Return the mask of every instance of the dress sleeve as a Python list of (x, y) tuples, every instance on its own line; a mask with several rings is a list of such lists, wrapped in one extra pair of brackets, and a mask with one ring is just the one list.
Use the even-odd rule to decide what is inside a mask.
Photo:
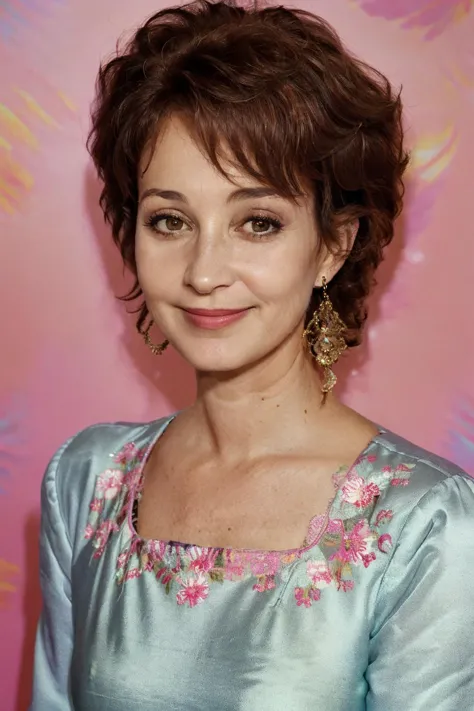
[(35, 650), (33, 687), (33, 693), (30, 711), (73, 711), (69, 690), (69, 673), (73, 643), (73, 627), (71, 603), (71, 570), (72, 550), (60, 510), (57, 489), (57, 476), (62, 454), (68, 445), (69, 440), (58, 451), (49, 464), (43, 479), (41, 494), (40, 569), (40, 578), (43, 601), (43, 607), (38, 626)]
[(455, 475), (439, 483), (424, 495), (407, 520), (379, 589), (376, 607), (374, 629), (370, 644), (369, 664), (366, 674), (368, 684), (367, 711), (434, 711), (473, 711), (474, 707), (474, 481), (460, 475)]

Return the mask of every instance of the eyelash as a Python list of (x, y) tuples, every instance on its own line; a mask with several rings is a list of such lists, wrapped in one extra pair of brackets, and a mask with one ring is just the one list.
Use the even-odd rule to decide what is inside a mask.
[[(145, 226), (154, 229), (158, 232), (161, 231), (156, 229), (156, 225), (162, 220), (171, 219), (176, 219), (181, 220), (185, 222), (180, 216), (172, 213), (156, 213), (149, 216), (145, 221)], [(172, 234), (170, 233), (163, 233), (166, 234)]]
[[(250, 222), (260, 221), (259, 220), (267, 222), (272, 227), (274, 231), (265, 233), (253, 232), (254, 236), (263, 238), (270, 237), (283, 229), (283, 224), (278, 218), (255, 214), (249, 216), (242, 224), (244, 225)], [(156, 226), (161, 220), (174, 219), (182, 220), (184, 224), (186, 224), (185, 220), (177, 214), (171, 213), (155, 213), (146, 219), (145, 226), (150, 228), (161, 234), (167, 235), (171, 235), (174, 231), (164, 232), (157, 229)]]

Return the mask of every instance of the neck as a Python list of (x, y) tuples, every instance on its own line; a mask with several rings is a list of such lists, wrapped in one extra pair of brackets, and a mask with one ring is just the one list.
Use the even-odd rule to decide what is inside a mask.
[(187, 413), (197, 422), (198, 442), (222, 461), (238, 460), (299, 450), (310, 441), (314, 442), (315, 434), (332, 415), (338, 402), (330, 394), (323, 403), (320, 379), (311, 358), (299, 349), (297, 354), (292, 354), (277, 352), (248, 370), (230, 374), (197, 374), (197, 400)]

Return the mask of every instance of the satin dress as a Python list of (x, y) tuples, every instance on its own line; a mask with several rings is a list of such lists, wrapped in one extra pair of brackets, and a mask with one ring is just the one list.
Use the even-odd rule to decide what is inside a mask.
[(50, 462), (43, 480), (40, 572), (44, 603), (37, 634), (32, 711), (395, 711), (473, 711), (474, 703), (474, 481), (459, 468), (381, 429), (347, 472), (334, 476), (335, 495), (326, 515), (313, 517), (301, 548), (282, 551), (212, 548), (182, 542), (141, 539), (136, 531), (135, 518), (147, 456), (172, 417), (145, 424), (101, 424), (86, 428), (63, 445)]

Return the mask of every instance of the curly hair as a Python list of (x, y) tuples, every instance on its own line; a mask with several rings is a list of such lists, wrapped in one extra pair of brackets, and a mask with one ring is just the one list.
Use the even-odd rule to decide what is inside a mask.
[[(103, 184), (100, 204), (125, 263), (136, 277), (133, 287), (122, 299), (129, 301), (143, 296), (137, 277), (134, 246), (138, 201), (139, 163), (145, 149), (155, 140), (165, 119), (176, 112), (188, 119), (195, 137), (216, 168), (225, 174), (222, 156), (229, 155), (248, 174), (292, 200), (300, 194), (302, 183), (313, 185), (317, 228), (323, 242), (334, 254), (341, 249), (341, 228), (358, 218), (359, 226), (354, 245), (329, 287), (330, 298), (346, 326), (346, 345), (357, 346), (367, 314), (365, 300), (374, 282), (374, 272), (394, 234), (394, 220), (401, 210), (403, 195), (402, 176), (409, 160), (403, 145), (402, 106), (399, 93), (395, 93), (386, 77), (349, 53), (330, 24), (308, 11), (275, 7), (241, 7), (233, 0), (196, 0), (184, 6), (162, 10), (151, 16), (99, 71), (88, 148)], [(314, 289), (307, 313), (306, 323), (320, 303), (321, 290)], [(143, 301), (138, 308), (138, 327), (142, 327), (149, 313)]]

